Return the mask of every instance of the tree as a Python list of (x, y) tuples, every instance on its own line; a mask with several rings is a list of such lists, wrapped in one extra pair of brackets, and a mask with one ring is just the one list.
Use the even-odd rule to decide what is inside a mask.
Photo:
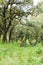
[[(14, 19), (18, 19), (21, 20), (21, 17), (26, 15), (27, 14), (28, 10), (27, 12), (28, 9), (25, 11), (24, 12), (25, 8), (23, 10), (23, 6), (21, 5), (25, 4), (24, 5), (28, 3), (32, 4), (32, 1), (31, 0), (27, 1), (29, 0), (0, 0), (0, 6), (1, 4), (0, 11), (0, 15), (2, 19), (1, 18), (2, 22), (2, 25), (0, 22), (0, 29), (3, 35), (3, 39), (1, 39), (5, 42), (7, 42), (7, 36), (8, 32), (10, 32), (9, 35), (9, 41), (11, 36), (12, 32), (11, 34), (13, 27), (14, 29), (15, 25), (19, 24), (18, 23), (18, 22), (16, 24), (15, 20), (12, 24), (12, 22)], [(19, 22), (21, 25), (22, 23), (19, 21)], [(29, 15), (30, 13), (31, 12), (28, 13)], [(14, 7), (12, 6), (15, 5)]]

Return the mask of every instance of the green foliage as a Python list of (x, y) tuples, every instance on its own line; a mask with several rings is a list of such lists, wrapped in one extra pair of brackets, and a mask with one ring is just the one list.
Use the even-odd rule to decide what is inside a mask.
[[(42, 4), (39, 4), (38, 5), (34, 7), (33, 5), (32, 9), (29, 9), (29, 13), (28, 12), (24, 12), (23, 8), (24, 9), (26, 3), (28, 5), (28, 4), (31, 4), (32, 5), (33, 1), (30, 0), (25, 0), (24, 2), (21, 2), (21, 1), (16, 1), (16, 0), (14, 0), (14, 2), (13, 2), (13, 0), (11, 0), (8, 2), (6, 0), (4, 1), (4, 0), (0, 0), (0, 3), (2, 3), (2, 5), (4, 5), (2, 8), (0, 8), (0, 14), (1, 16), (0, 16), (0, 24), (2, 25), (0, 27), (1, 32), (4, 31), (4, 34), (2, 33), (3, 34), (3, 39), (5, 41), (7, 40), (7, 37), (8, 37), (9, 41), (11, 40), (12, 41), (12, 40), (21, 40), (25, 36), (26, 37), (26, 41), (28, 39), (31, 45), (34, 45), (39, 42), (41, 41), (43, 42), (42, 40), (43, 40), (43, 32), (42, 31), (43, 31), (43, 22), (42, 21), (43, 21), (43, 12), (41, 13), (39, 12), (39, 5), (42, 5)], [(30, 20), (29, 19), (27, 20), (26, 16), (28, 16), (29, 14), (31, 15)], [(13, 4), (15, 2), (16, 4), (14, 7)], [(35, 16), (35, 13), (37, 16)], [(9, 5), (11, 6), (9, 7)], [(38, 15), (38, 14), (40, 14)], [(23, 18), (23, 17), (25, 17)], [(23, 7), (24, 6), (24, 7)], [(28, 15), (27, 14), (28, 14)], [(8, 34), (8, 35), (7, 35)], [(6, 37), (5, 37), (6, 36)], [(42, 39), (42, 40), (41, 39)]]
[(5, 4), (6, 4), (6, 0), (0, 0), (0, 3)]
[[(25, 0), (25, 2), (23, 3), (21, 1), (18, 0), (17, 2), (16, 0), (10, 0), (7, 3), (6, 0), (0, 0), (0, 3), (2, 7), (1, 8), (2, 11), (0, 12), (0, 16), (2, 16), (0, 18), (2, 17), (1, 21), (2, 20), (2, 24), (0, 28), (4, 31), (4, 34), (2, 33), (3, 34), (3, 40), (4, 42), (7, 41), (7, 33), (9, 35), (9, 42), (11, 38), (11, 35), (12, 35), (12, 31), (14, 27), (19, 23), (20, 23), (20, 21), (19, 22), (17, 21), (17, 22), (13, 22), (13, 20), (15, 19), (15, 21), (17, 20), (20, 20), (22, 16), (26, 16), (24, 15), (25, 13), (22, 7), (23, 7), (22, 5), (24, 5), (24, 3), (26, 4), (27, 2), (30, 3), (31, 1), (29, 0), (29, 2), (27, 0)], [(13, 4), (17, 4), (13, 7)], [(26, 14), (27, 14), (27, 11)], [(21, 4), (23, 4), (21, 5)], [(9, 7), (9, 6), (11, 6)], [(9, 32), (9, 33), (8, 33)]]

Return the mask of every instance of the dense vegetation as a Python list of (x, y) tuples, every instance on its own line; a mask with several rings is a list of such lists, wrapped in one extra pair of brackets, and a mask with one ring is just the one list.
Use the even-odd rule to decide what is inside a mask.
[(0, 0), (0, 65), (43, 65), (43, 1), (41, 1), (36, 5), (33, 4), (33, 0)]
[[(28, 40), (31, 45), (35, 45), (40, 42), (43, 42), (43, 12), (42, 5), (43, 3), (39, 3), (37, 6), (33, 6), (33, 1), (29, 0), (31, 1), (25, 0), (26, 1), (18, 0), (19, 1), (13, 0), (7, 0), (9, 1), (5, 0), (6, 1), (0, 0), (0, 40), (1, 38), (4, 43), (7, 42), (11, 42), (12, 40), (12, 42), (16, 40), (16, 41), (20, 40), (21, 41), (21, 45), (19, 46), (24, 46), (26, 43), (27, 38)], [(30, 19), (29, 17), (30, 15)], [(24, 8), (24, 9), (23, 10), (23, 8)], [(25, 9), (26, 9), (26, 10), (25, 11)]]

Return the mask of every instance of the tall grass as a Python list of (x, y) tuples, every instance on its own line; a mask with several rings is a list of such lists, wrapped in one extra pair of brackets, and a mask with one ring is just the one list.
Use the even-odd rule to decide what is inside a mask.
[(20, 42), (18, 41), (19, 42), (9, 43), (11, 44), (7, 43), (3, 44), (3, 42), (0, 42), (0, 65), (43, 65), (43, 48), (41, 44), (34, 46), (30, 46), (20, 47)]

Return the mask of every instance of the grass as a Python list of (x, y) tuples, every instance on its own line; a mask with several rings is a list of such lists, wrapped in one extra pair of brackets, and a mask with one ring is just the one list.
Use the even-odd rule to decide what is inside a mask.
[(18, 43), (16, 42), (12, 43), (14, 44), (10, 43), (11, 44), (7, 43), (3, 44), (4, 43), (0, 42), (0, 65), (43, 65), (43, 48), (40, 44), (36, 46), (31, 46), (21, 47), (18, 45), (20, 45), (18, 41)]

